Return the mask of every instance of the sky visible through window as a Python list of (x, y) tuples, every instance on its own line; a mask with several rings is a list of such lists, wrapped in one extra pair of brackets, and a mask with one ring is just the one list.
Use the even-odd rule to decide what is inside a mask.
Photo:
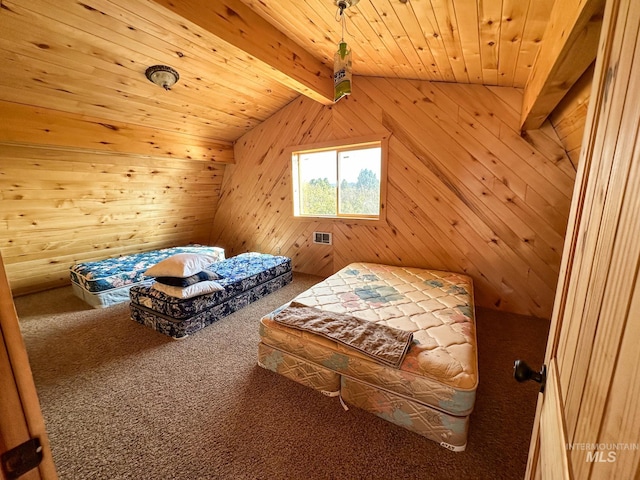
[[(370, 169), (380, 179), (380, 147), (375, 147), (358, 150), (345, 151), (340, 153), (340, 180), (355, 183), (361, 171), (365, 169)], [(326, 151), (322, 152), (308, 152), (300, 154), (300, 181), (307, 182), (314, 179), (322, 179), (327, 178), (332, 185), (336, 185), (337, 177), (336, 151)]]
[(381, 169), (382, 165), (381, 157), (382, 151), (381, 146), (363, 145), (360, 149), (356, 146), (350, 148), (320, 151), (299, 152), (293, 156), (294, 188), (294, 214), (305, 216), (324, 216), (377, 217), (380, 212)]

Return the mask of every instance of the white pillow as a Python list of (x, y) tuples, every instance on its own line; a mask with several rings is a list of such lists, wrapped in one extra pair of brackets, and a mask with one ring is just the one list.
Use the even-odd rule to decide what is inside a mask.
[(224, 290), (224, 288), (218, 283), (214, 281), (204, 281), (185, 287), (179, 287), (167, 285), (157, 282), (153, 283), (152, 288), (153, 288), (175, 298), (185, 299), (214, 292), (215, 291)]
[(145, 271), (146, 276), (156, 277), (161, 276), (185, 278), (198, 273), (206, 267), (217, 261), (215, 257), (209, 255), (190, 253), (179, 253), (159, 262)]

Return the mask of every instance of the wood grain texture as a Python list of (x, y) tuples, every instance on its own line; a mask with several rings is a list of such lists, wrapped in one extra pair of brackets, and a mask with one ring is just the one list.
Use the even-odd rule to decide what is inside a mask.
[(158, 4), (206, 30), (206, 31), (252, 58), (254, 64), (260, 62), (265, 65), (251, 66), (256, 70), (264, 71), (266, 75), (308, 97), (327, 105), (332, 104), (334, 100), (332, 69), (318, 60), (261, 17), (250, 8), (239, 0), (192, 0), (177, 2), (170, 0), (153, 0)]
[(42, 147), (0, 143), (0, 248), (14, 295), (69, 284), (68, 267), (74, 263), (175, 245), (207, 242), (216, 210), (225, 165), (214, 162), (103, 152), (84, 149)]
[[(637, 241), (640, 230), (640, 122), (636, 107), (640, 99), (640, 4), (631, 0), (614, 0), (607, 3), (604, 19), (603, 35), (599, 49), (601, 57), (596, 62), (588, 116), (564, 251), (559, 286), (553, 314), (545, 363), (552, 365), (557, 363), (563, 422), (566, 427), (567, 454), (572, 478), (589, 479), (614, 478), (639, 478), (638, 450), (640, 443), (638, 389), (638, 329), (640, 246)], [(553, 462), (554, 456), (542, 458), (542, 464)]]
[[(157, 130), (197, 136), (217, 141), (232, 141), (296, 97), (297, 93), (269, 77), (248, 54), (233, 48), (209, 32), (149, 0), (89, 0), (85, 1), (5, 0), (2, 4), (0, 19), (0, 53), (3, 59), (3, 74), (0, 80), (0, 100), (102, 119), (105, 123), (124, 122)], [(146, 80), (145, 69), (156, 64), (170, 65), (180, 73), (180, 79), (169, 92)]]
[(594, 65), (591, 66), (576, 83), (552, 113), (549, 119), (562, 143), (575, 169), (578, 167), (590, 96), (594, 69)]
[[(393, 0), (378, 0), (374, 2), (361, 2), (347, 10), (347, 41), (353, 48), (355, 74), (370, 76), (523, 87), (531, 71), (534, 59), (544, 42), (543, 33), (555, 0), (445, 0), (439, 1), (417, 0), (404, 3)], [(285, 9), (279, 0), (243, 0), (248, 6), (282, 31), (307, 51), (330, 66), (334, 49), (341, 36), (340, 23), (335, 21), (336, 9), (333, 3), (322, 0), (306, 0), (288, 3)]]
[(546, 42), (541, 48), (524, 90), (524, 98), (520, 123), (522, 130), (538, 129), (566, 94), (595, 60), (605, 4), (605, 0), (566, 0), (555, 3), (545, 33)]
[[(19, 477), (28, 480), (40, 479), (55, 480), (57, 476), (50, 445), (24, 341), (21, 332), (2, 257), (0, 254), (0, 382), (2, 394), (0, 398), (0, 452), (4, 454), (9, 449), (16, 447), (32, 438), (39, 438), (42, 449), (42, 459), (38, 467), (27, 472)], [(3, 469), (2, 478), (7, 478)]]
[(231, 142), (213, 140), (208, 138), (177, 132), (166, 131), (124, 122), (120, 120), (113, 121), (107, 119), (61, 112), (54, 110), (29, 106), (16, 103), (0, 101), (0, 117), (7, 119), (0, 130), (0, 142), (81, 148), (111, 152), (130, 153), (163, 157), (179, 158), (227, 163), (233, 162), (233, 146)]
[[(4, 60), (0, 86), (0, 101), (98, 119), (107, 124), (123, 122), (163, 133), (182, 134), (215, 142), (233, 142), (296, 98), (299, 92), (330, 104), (333, 56), (342, 34), (341, 23), (336, 21), (336, 5), (325, 0), (303, 0), (284, 4), (278, 0), (232, 0), (175, 2), (168, 0), (3, 0), (0, 18), (0, 52)], [(353, 50), (353, 74), (366, 76), (520, 87), (525, 86), (538, 51), (548, 43), (544, 33), (555, 0), (419, 0), (403, 3), (393, 0), (362, 2), (348, 9), (345, 38)], [(143, 74), (150, 65), (168, 64), (180, 73), (179, 82), (168, 91), (150, 83)]]
[[(227, 249), (229, 255), (253, 249), (292, 256), (295, 271), (329, 275), (354, 260), (407, 265), (465, 272), (474, 278), (478, 305), (542, 317), (550, 317), (573, 185), (573, 168), (556, 141), (544, 135), (531, 139), (518, 136), (519, 94), (503, 88), (356, 77), (354, 95), (330, 108), (300, 98), (236, 142), (234, 165), (227, 166), (211, 240)], [(376, 134), (390, 134), (389, 147), (386, 224), (373, 226), (337, 221), (308, 221), (292, 217), (289, 147)], [(333, 246), (311, 245), (311, 233), (316, 230), (333, 232)]]
[(541, 477), (544, 479), (571, 480), (571, 476), (566, 452), (567, 438), (563, 418), (562, 395), (560, 388), (556, 363), (553, 359), (549, 365), (545, 387), (544, 398), (540, 418), (540, 455), (544, 459), (541, 463)]
[[(586, 264), (582, 269), (584, 279), (572, 299), (573, 304), (572, 315), (580, 325), (560, 340), (567, 350), (562, 358), (566, 370), (561, 377), (567, 386), (566, 409), (568, 431), (575, 442), (595, 437), (596, 441), (638, 443), (640, 439), (637, 428), (633, 433), (623, 427), (624, 422), (637, 416), (637, 404), (615, 401), (615, 396), (630, 397), (636, 374), (627, 367), (636, 354), (626, 345), (625, 335), (635, 331), (627, 326), (635, 321), (634, 312), (640, 254), (637, 240), (640, 230), (640, 143), (640, 121), (635, 107), (640, 100), (640, 53), (637, 48), (640, 38), (640, 5), (622, 0), (612, 4), (613, 16), (618, 28), (610, 27), (612, 39), (607, 44), (609, 51), (598, 75), (599, 83), (598, 98), (602, 103), (602, 108), (593, 123), (598, 129), (587, 153), (592, 157), (591, 175), (593, 186), (586, 192), (583, 224), (586, 231), (576, 245), (577, 256)], [(588, 478), (592, 465), (579, 463), (585, 454), (574, 450), (571, 454), (577, 478)], [(635, 454), (616, 460), (616, 469), (637, 468)], [(624, 388), (615, 390), (611, 380), (618, 376), (627, 378)], [(593, 478), (598, 478), (610, 469), (594, 468)], [(613, 65), (617, 68), (614, 76), (609, 73)], [(590, 257), (595, 254), (597, 258), (591, 262)]]

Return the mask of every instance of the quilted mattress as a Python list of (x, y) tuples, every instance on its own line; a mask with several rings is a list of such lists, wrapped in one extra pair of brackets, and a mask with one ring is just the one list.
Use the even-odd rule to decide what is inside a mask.
[(259, 365), (331, 395), (339, 393), (346, 401), (432, 439), (453, 450), (465, 450), (468, 425), (468, 417), (473, 409), (478, 378), (472, 282), (469, 277), (455, 273), (367, 263), (353, 263), (295, 298), (296, 302), (328, 311), (349, 314), (362, 319), (413, 332), (413, 341), (399, 369), (380, 364), (350, 348), (309, 332), (289, 328), (273, 321), (272, 317), (286, 305), (260, 320)]
[(70, 277), (74, 293), (79, 297), (95, 307), (103, 307), (129, 300), (129, 287), (150, 279), (143, 274), (149, 268), (162, 260), (179, 253), (197, 253), (211, 255), (218, 260), (224, 260), (224, 252), (223, 248), (198, 245), (188, 245), (190, 246), (173, 247), (100, 260), (75, 264), (70, 267)]
[(252, 252), (238, 255), (213, 264), (207, 268), (221, 276), (217, 281), (224, 289), (207, 294), (185, 299), (170, 296), (153, 288), (151, 282), (131, 287), (129, 291), (131, 315), (134, 320), (175, 338), (182, 338), (199, 330), (219, 319), (288, 284), (292, 279), (291, 262), (288, 257)]

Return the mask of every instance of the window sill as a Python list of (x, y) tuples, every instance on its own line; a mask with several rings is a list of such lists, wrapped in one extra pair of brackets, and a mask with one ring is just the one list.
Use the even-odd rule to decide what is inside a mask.
[(376, 227), (386, 225), (386, 221), (384, 217), (374, 218), (341, 217), (321, 216), (301, 216), (293, 215), (292, 219), (298, 222), (331, 223), (336, 223), (348, 225), (359, 225), (372, 227)]

